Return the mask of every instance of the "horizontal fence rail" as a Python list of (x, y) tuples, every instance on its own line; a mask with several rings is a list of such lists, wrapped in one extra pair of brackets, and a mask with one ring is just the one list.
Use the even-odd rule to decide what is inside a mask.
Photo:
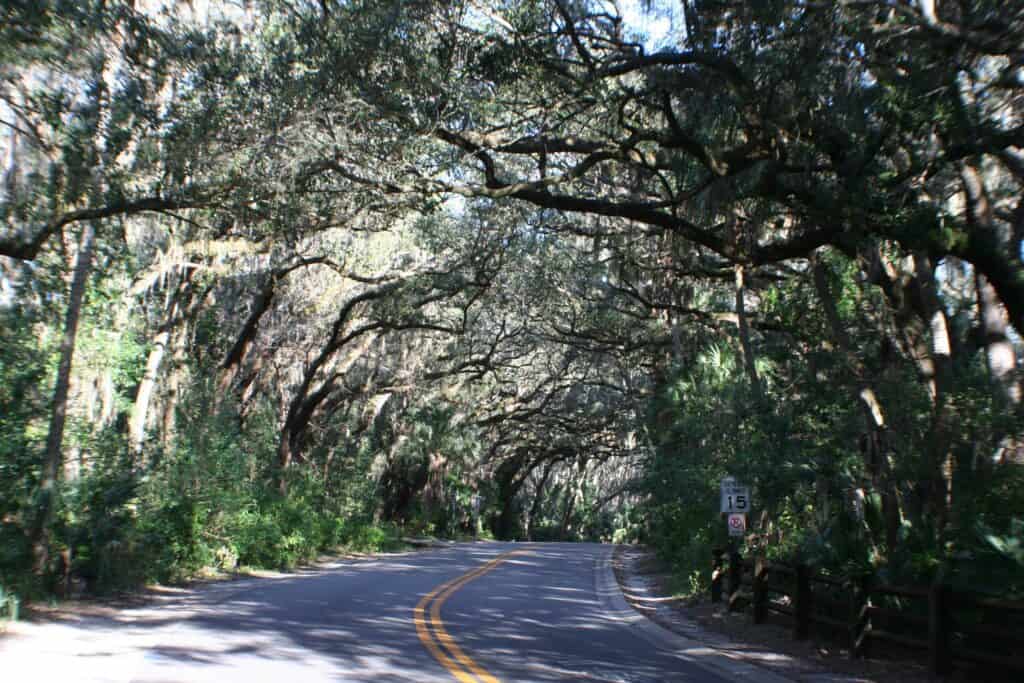
[(859, 579), (822, 574), (807, 564), (774, 562), (762, 557), (751, 559), (717, 549), (713, 552), (711, 592), (712, 602), (725, 601), (730, 612), (750, 609), (754, 623), (764, 623), (769, 612), (791, 618), (794, 639), (807, 639), (813, 631), (838, 635), (847, 643), (851, 657), (869, 657), (872, 643), (888, 643), (926, 654), (930, 671), (939, 676), (951, 673), (955, 661), (1001, 668), (1024, 674), (1024, 659), (1013, 654), (1024, 649), (1024, 601), (1002, 599), (972, 591), (956, 590), (943, 582), (927, 586), (896, 586)]

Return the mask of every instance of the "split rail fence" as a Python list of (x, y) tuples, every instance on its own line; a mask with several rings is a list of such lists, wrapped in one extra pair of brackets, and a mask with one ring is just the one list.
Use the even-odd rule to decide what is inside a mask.
[(729, 611), (750, 609), (754, 623), (764, 623), (770, 611), (790, 618), (794, 639), (806, 639), (814, 632), (826, 632), (845, 641), (852, 657), (870, 656), (873, 643), (890, 643), (927, 654), (930, 671), (939, 676), (950, 674), (956, 661), (1007, 673), (1018, 672), (1024, 680), (1024, 658), (1016, 654), (1024, 651), (1024, 601), (1007, 600), (975, 592), (956, 590), (943, 582), (927, 586), (894, 586), (867, 580), (828, 576), (807, 565), (773, 562), (763, 558), (741, 558), (737, 553), (714, 552), (711, 590), (713, 602), (727, 601)]

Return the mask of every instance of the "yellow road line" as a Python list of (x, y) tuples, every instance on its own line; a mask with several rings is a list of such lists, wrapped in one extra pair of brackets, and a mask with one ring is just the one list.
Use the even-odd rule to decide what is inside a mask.
[[(426, 595), (418, 604), (414, 610), (414, 621), (419, 638), (430, 653), (461, 683), (500, 683), (500, 681), (471, 659), (457, 644), (445, 628), (440, 612), (441, 607), (450, 596), (470, 582), (491, 571), (510, 557), (532, 551), (526, 550), (516, 550), (500, 555), (484, 565), (443, 584)], [(430, 606), (429, 622), (426, 616), (428, 604)]]
[(444, 627), (440, 612), (441, 606), (452, 594), (471, 581), (490, 571), (511, 555), (499, 556), (477, 571), (465, 575), (441, 593), (433, 602), (430, 609), (431, 624), (436, 638), (453, 656), (460, 663), (467, 669), (471, 671), (484, 683), (500, 683), (497, 679), (469, 658), (457, 644)]
[(428, 630), (424, 616), (425, 606), (435, 595), (438, 591), (436, 589), (421, 600), (414, 610), (414, 621), (418, 637), (426, 648), (434, 657), (439, 662), (461, 683), (477, 683), (477, 679), (463, 670), (447, 656), (434, 640)]

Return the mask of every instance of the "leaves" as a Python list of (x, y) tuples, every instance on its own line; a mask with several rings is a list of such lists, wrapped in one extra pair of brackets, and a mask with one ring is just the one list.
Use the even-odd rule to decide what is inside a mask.
[[(209, 563), (289, 565), (342, 541), (370, 547), (393, 542), (369, 520), (402, 521), (419, 530), (469, 532), (477, 499), (481, 520), (498, 534), (555, 538), (645, 538), (669, 553), (684, 577), (699, 587), (709, 545), (725, 539), (713, 509), (718, 479), (730, 473), (753, 485), (758, 514), (750, 543), (828, 564), (919, 576), (965, 553), (1016, 555), (1017, 482), (992, 456), (1020, 449), (1020, 408), (1010, 399), (1019, 369), (990, 385), (982, 322), (999, 319), (1014, 358), (1021, 321), (1019, 110), (1017, 15), (998, 18), (993, 3), (943, 4), (939, 29), (913, 5), (880, 13), (866, 4), (685, 2), (686, 31), (666, 36), (657, 50), (637, 41), (629, 19), (596, 2), (272, 2), (246, 10), (215, 4), (206, 22), (183, 4), (159, 15), (126, 3), (14, 3), (0, 13), (0, 93), (5, 159), (0, 252), (22, 260), (19, 273), (0, 262), (0, 283), (17, 283), (0, 312), (0, 463), (6, 524), (23, 525), (28, 515), (51, 366), (76, 222), (96, 221), (100, 247), (76, 351), (69, 460), (83, 463), (67, 482), (65, 530), (80, 554), (78, 568), (100, 583), (121, 581), (113, 567), (126, 558), (165, 580)], [(127, 459), (123, 434), (133, 415), (150, 415), (141, 451)], [(981, 312), (975, 275), (992, 283), (994, 308)], [(746, 332), (741, 353), (736, 266)], [(945, 510), (937, 481), (952, 494)]]

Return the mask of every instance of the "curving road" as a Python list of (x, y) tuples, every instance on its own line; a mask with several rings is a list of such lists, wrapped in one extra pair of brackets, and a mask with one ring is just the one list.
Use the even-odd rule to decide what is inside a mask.
[(416, 553), (387, 556), (368, 561), (345, 561), (279, 578), (220, 583), (166, 597), (157, 605), (78, 621), (26, 626), (0, 640), (0, 670), (17, 674), (11, 680), (131, 681), (136, 683), (374, 681), (605, 681), (609, 682), (718, 681), (752, 678), (719, 653), (673, 640), (625, 606), (609, 568), (611, 545), (475, 543)]

